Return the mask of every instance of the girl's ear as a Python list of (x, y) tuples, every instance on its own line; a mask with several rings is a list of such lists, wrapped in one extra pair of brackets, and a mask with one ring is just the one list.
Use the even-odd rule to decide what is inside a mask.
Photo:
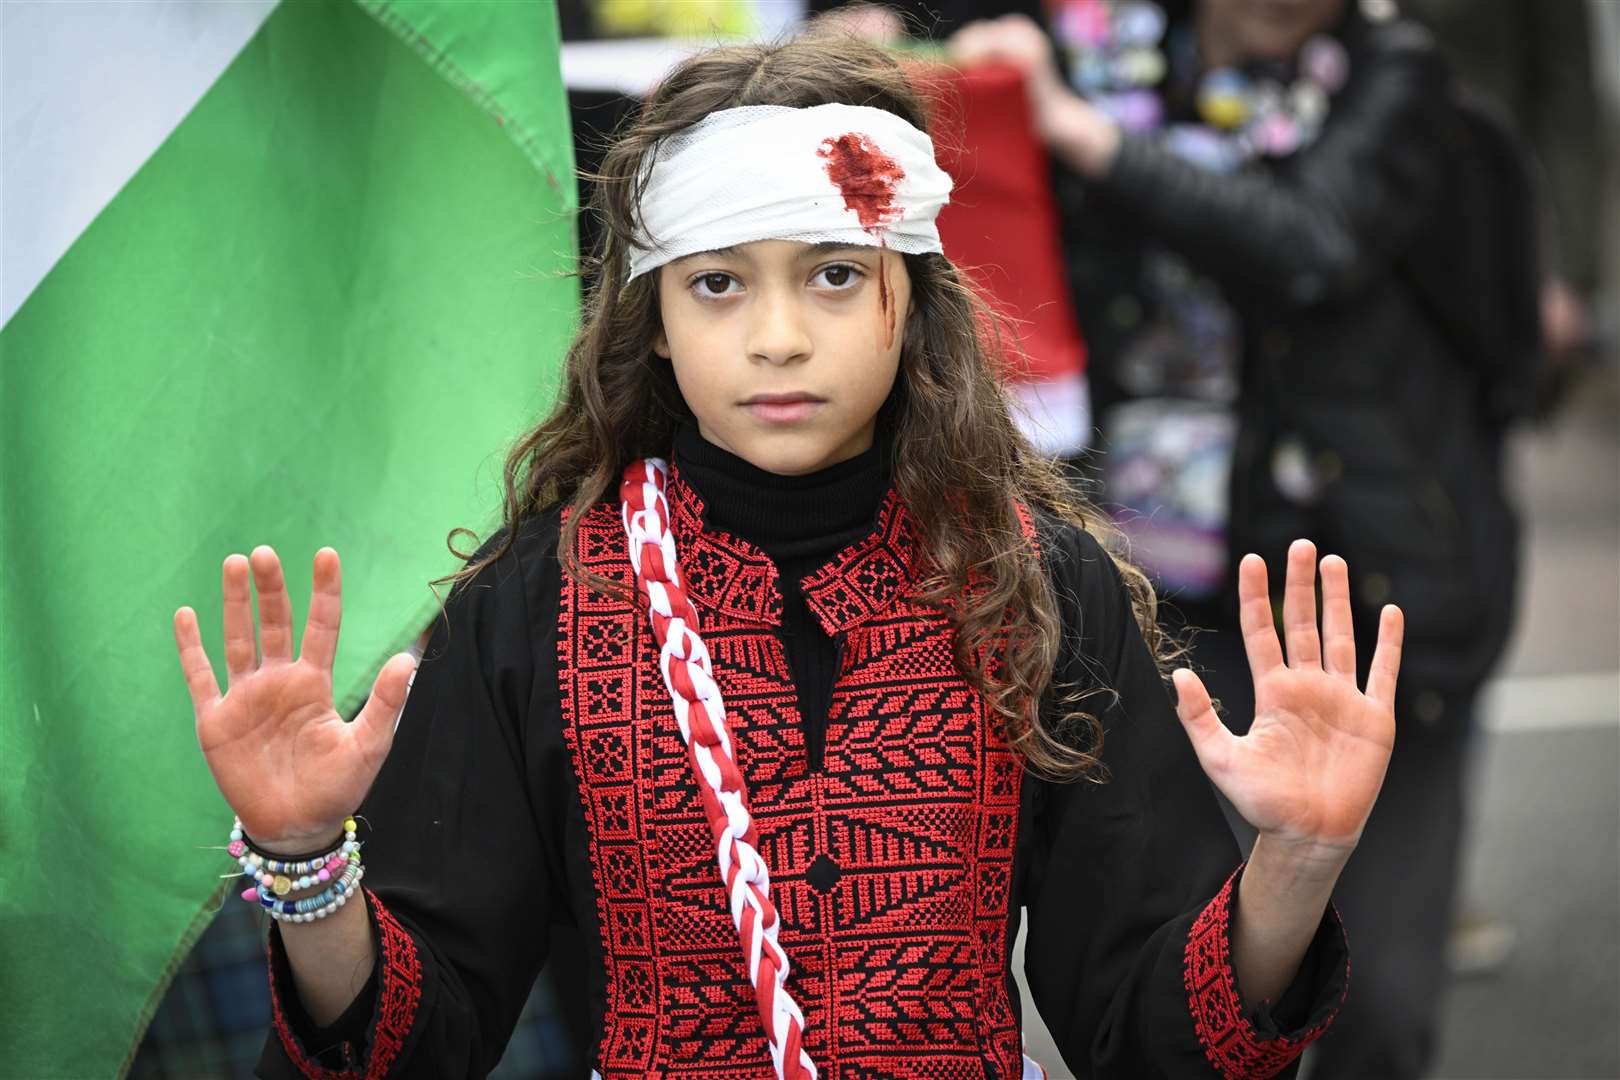
[(671, 353), (668, 342), (667, 336), (661, 328), (653, 337), (652, 348), (656, 355), (666, 360), (671, 359)]

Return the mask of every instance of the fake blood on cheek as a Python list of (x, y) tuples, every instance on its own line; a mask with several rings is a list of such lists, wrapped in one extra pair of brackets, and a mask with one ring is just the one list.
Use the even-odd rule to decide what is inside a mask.
[(885, 323), (885, 349), (892, 347), (896, 328), (896, 317), (888, 275), (888, 262), (879, 251), (879, 273), (880, 307)]
[[(818, 151), (830, 179), (840, 191), (847, 209), (855, 213), (863, 229), (880, 239), (885, 226), (901, 217), (902, 210), (895, 203), (898, 182), (906, 176), (901, 166), (864, 135), (854, 132), (825, 140)], [(879, 276), (880, 304), (886, 323), (886, 347), (892, 347), (896, 326), (896, 317), (887, 271), (887, 262), (880, 259)]]

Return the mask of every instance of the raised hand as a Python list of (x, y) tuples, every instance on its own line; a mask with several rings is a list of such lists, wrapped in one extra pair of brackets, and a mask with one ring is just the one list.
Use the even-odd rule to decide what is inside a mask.
[(1023, 14), (1008, 14), (997, 18), (969, 22), (953, 34), (946, 43), (947, 53), (954, 62), (963, 66), (988, 63), (1002, 63), (1013, 67), (1028, 77), (1055, 84), (1062, 82), (1051, 40), (1034, 20)]
[(946, 43), (946, 51), (952, 61), (962, 67), (996, 64), (1012, 67), (1023, 76), (1030, 103), (1040, 127), (1040, 115), (1056, 98), (1072, 96), (1060, 71), (1051, 40), (1038, 24), (1025, 15), (1017, 13), (968, 23), (951, 36)]
[(1179, 714), (1205, 772), (1238, 811), (1262, 836), (1347, 854), (1356, 843), (1381, 786), (1396, 735), (1393, 706), (1403, 635), (1403, 617), (1398, 607), (1386, 605), (1381, 614), (1378, 637), (1365, 693), (1358, 690), (1347, 567), (1343, 559), (1330, 555), (1321, 561), (1323, 611), (1321, 636), (1317, 630), (1315, 547), (1302, 539), (1289, 548), (1283, 607), (1286, 661), (1274, 627), (1264, 560), (1249, 554), (1239, 566), (1240, 620), (1255, 688), (1255, 719), (1247, 735), (1235, 736), (1218, 719), (1206, 688), (1190, 669), (1174, 672)]
[[(332, 674), (341, 617), (340, 563), (335, 551), (325, 547), (315, 556), (312, 599), (300, 656), (293, 657), (292, 609), (278, 558), (272, 549), (261, 545), (249, 558), (233, 554), (223, 565), (224, 634), (228, 687), (223, 697), (200, 638), (195, 611), (187, 606), (175, 612), (174, 627), (181, 666), (193, 703), (199, 744), (222, 794), (241, 819), (247, 835), (272, 852), (294, 855), (331, 840), (370, 788), (388, 752), (416, 662), (409, 654), (396, 655), (384, 666), (358, 719), (346, 723), (333, 707)], [(259, 596), (259, 651), (255, 650), (250, 574)]]
[(1117, 123), (1071, 90), (1058, 65), (1050, 37), (1032, 20), (1024, 14), (1008, 14), (995, 19), (971, 22), (955, 33), (945, 45), (951, 60), (959, 66), (1005, 65), (1017, 71), (1022, 78), (1035, 130), (1054, 152), (1073, 168), (1088, 176), (1103, 176), (1111, 167), (1121, 141)]

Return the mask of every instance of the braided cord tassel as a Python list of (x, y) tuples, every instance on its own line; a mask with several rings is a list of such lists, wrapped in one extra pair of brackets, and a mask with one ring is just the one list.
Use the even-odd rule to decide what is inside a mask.
[(768, 1039), (776, 1075), (784, 1080), (815, 1080), (816, 1069), (802, 1045), (804, 1016), (785, 988), (790, 963), (778, 942), (779, 915), (770, 897), (768, 869), (758, 849), (758, 834), (747, 805), (747, 796), (726, 722), (726, 710), (706, 646), (699, 635), (699, 619), (681, 580), (666, 497), (666, 463), (651, 457), (626, 467), (621, 485), (622, 513), (631, 563), (660, 648), (660, 669), (671, 696), (681, 737), (685, 740), (715, 847), (719, 870), (754, 988), (759, 1014)]

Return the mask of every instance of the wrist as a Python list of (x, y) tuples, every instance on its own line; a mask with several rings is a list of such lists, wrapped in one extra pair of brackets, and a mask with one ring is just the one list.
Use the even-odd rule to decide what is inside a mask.
[(1354, 843), (1344, 844), (1261, 833), (1257, 839), (1247, 864), (1246, 878), (1258, 867), (1269, 881), (1330, 890), (1342, 872), (1354, 850)]
[(1094, 106), (1060, 85), (1038, 99), (1036, 114), (1038, 131), (1044, 141), (1081, 174), (1094, 179), (1100, 178), (1109, 172), (1118, 153), (1120, 135), (1117, 125)]
[(353, 815), (345, 819), (335, 840), (321, 842), (309, 851), (295, 851), (291, 849), (313, 845), (305, 834), (280, 834), (277, 839), (286, 845), (286, 850), (255, 842), (246, 835), (239, 817), (234, 822), (227, 850), (254, 884), (241, 892), (242, 900), (259, 903), (276, 921), (304, 924), (324, 918), (341, 908), (357, 892), (364, 873)]
[(327, 827), (305, 832), (285, 833), (272, 837), (260, 837), (247, 832), (238, 817), (231, 834), (233, 840), (241, 839), (248, 848), (262, 855), (284, 862), (304, 861), (328, 854), (344, 842), (355, 827), (354, 818), (350, 816)]
[(282, 861), (297, 861), (306, 860), (331, 851), (345, 840), (345, 832), (341, 824), (332, 829), (301, 836), (288, 836), (266, 841), (244, 834), (244, 839), (252, 850)]

